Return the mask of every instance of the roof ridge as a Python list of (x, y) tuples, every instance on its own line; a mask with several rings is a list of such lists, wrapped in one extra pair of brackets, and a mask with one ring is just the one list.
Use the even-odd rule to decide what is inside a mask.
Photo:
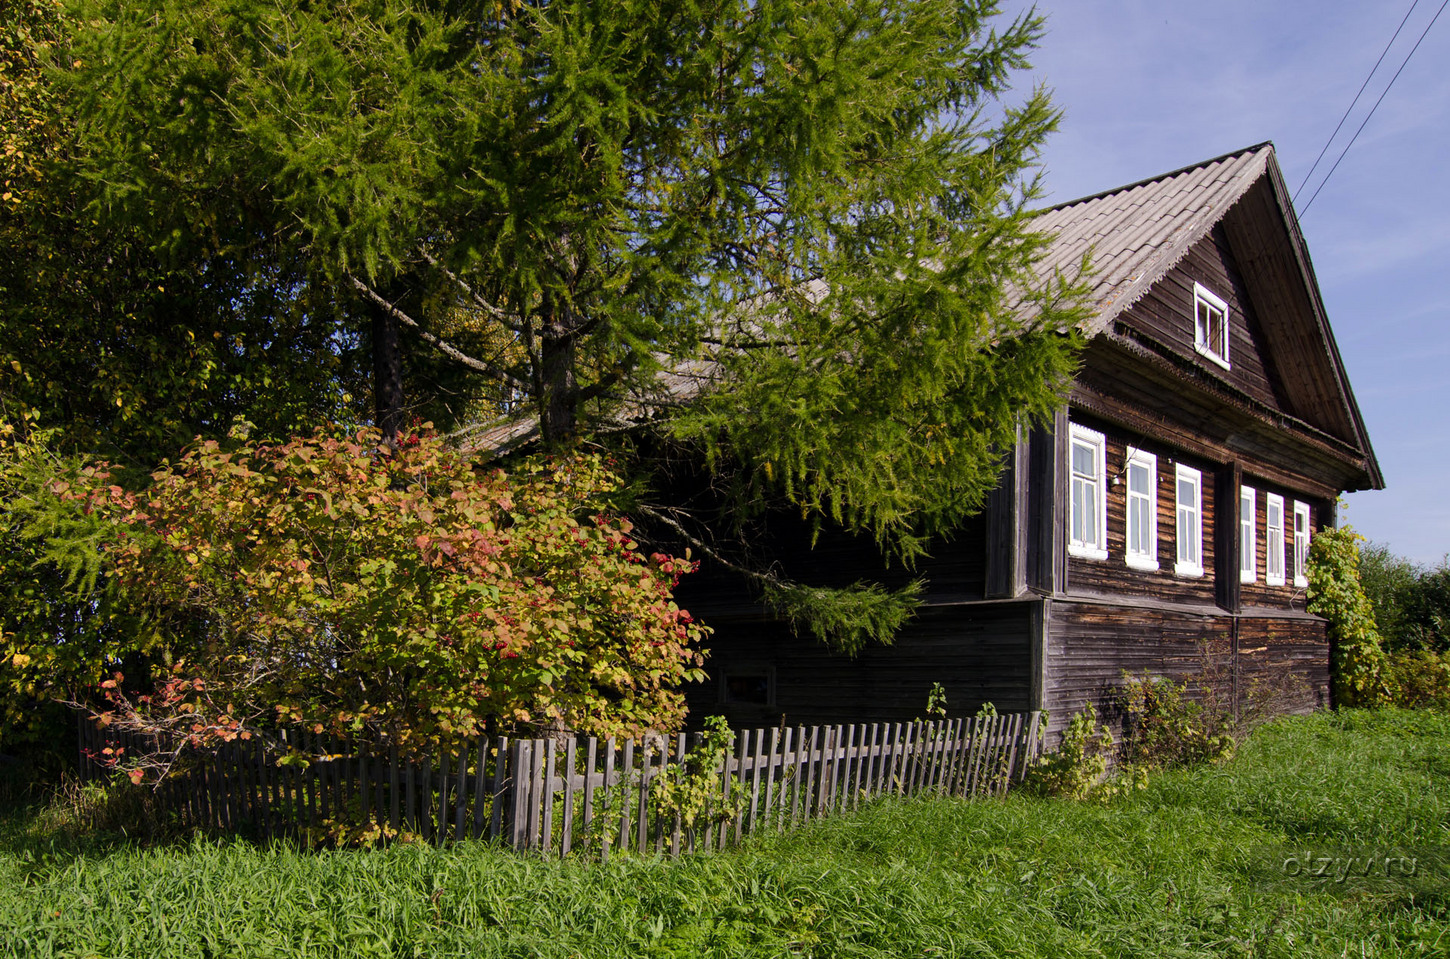
[(1265, 149), (1274, 150), (1273, 140), (1266, 140), (1254, 145), (1225, 153), (1216, 157), (1195, 162), (1171, 171), (1150, 176), (1130, 183), (1035, 210), (1035, 214), (1043, 214), (1114, 195), (1127, 192), (1139, 187), (1168, 180), (1186, 173), (1228, 160), (1253, 154)]

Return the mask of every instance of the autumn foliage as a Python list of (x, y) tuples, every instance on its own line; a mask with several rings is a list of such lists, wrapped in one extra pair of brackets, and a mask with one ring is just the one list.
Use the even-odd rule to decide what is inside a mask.
[(156, 685), (142, 696), (127, 691), (124, 676), (106, 680), (107, 720), (205, 743), (263, 736), (282, 725), (364, 735), (408, 749), (485, 730), (574, 729), (604, 736), (676, 728), (685, 716), (680, 683), (701, 677), (703, 628), (671, 600), (678, 577), (694, 568), (690, 560), (640, 552), (629, 522), (608, 510), (618, 482), (605, 463), (593, 456), (530, 460), (515, 470), (483, 469), (427, 431), (388, 451), (369, 433), (346, 439), (317, 437), (232, 450), (207, 441), (155, 475), (153, 488), (141, 495), (99, 482), (76, 495), (121, 526), (107, 551), (120, 592), (142, 608), (166, 664)]

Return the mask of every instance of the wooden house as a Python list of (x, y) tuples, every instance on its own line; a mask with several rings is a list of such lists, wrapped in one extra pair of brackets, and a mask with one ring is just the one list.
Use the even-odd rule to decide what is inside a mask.
[[(990, 701), (1000, 711), (1048, 709), (1057, 728), (1085, 703), (1106, 704), (1125, 673), (1207, 677), (1226, 703), (1266, 693), (1277, 710), (1303, 710), (1327, 703), (1329, 652), (1325, 621), (1306, 612), (1305, 558), (1312, 533), (1335, 523), (1335, 502), (1342, 491), (1381, 488), (1384, 484), (1328, 322), (1308, 254), (1271, 145), (1265, 144), (1042, 211), (1039, 226), (1056, 236), (1043, 267), (1069, 270), (1091, 249), (1093, 317), (1079, 375), (1052, 428), (1020, 436), (988, 505), (915, 572), (929, 582), (924, 606), (894, 644), (850, 657), (832, 653), (746, 602), (744, 586), (706, 572), (684, 581), (679, 600), (714, 627), (709, 681), (688, 691), (693, 716), (724, 713), (736, 724), (890, 721), (922, 716), (931, 684), (942, 683), (954, 714)], [(841, 586), (858, 579), (869, 546), (844, 540), (812, 549), (783, 547), (782, 564), (807, 581)]]

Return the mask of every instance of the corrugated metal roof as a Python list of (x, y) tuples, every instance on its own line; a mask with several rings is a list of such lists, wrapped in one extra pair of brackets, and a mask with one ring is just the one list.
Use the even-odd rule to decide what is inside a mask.
[(1038, 213), (1033, 229), (1056, 234), (1037, 270), (1041, 278), (1059, 272), (1072, 277), (1086, 253), (1091, 253), (1090, 300), (1094, 313), (1085, 332), (1091, 335), (1106, 329), (1117, 314), (1134, 302), (1181, 259), (1191, 245), (1203, 236), (1263, 173), (1274, 150), (1266, 143), (1120, 188), (1058, 205)]

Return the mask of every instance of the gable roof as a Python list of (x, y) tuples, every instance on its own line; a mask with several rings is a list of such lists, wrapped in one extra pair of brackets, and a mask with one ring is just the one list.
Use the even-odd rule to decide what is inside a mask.
[(1365, 486), (1383, 489), (1384, 482), (1328, 320), (1308, 253), (1271, 143), (1267, 142), (1118, 188), (1060, 204), (1040, 212), (1036, 226), (1055, 235), (1038, 267), (1039, 275), (1073, 274), (1087, 253), (1092, 257), (1088, 300), (1094, 312), (1082, 329), (1089, 337), (1113, 331), (1116, 320), (1184, 259), (1190, 249), (1221, 223), (1236, 256), (1271, 353), (1294, 359), (1283, 382), (1292, 417), (1348, 443), (1362, 454)]
[(1167, 273), (1214, 226), (1265, 171), (1272, 156), (1272, 144), (1265, 143), (1172, 172), (1048, 208), (1039, 213), (1033, 227), (1056, 235), (1037, 271), (1047, 277), (1058, 271), (1071, 276), (1086, 253), (1093, 255), (1089, 298), (1094, 314), (1084, 330), (1089, 336), (1110, 328), (1114, 319)]
[[(1361, 452), (1368, 487), (1383, 488), (1384, 482), (1327, 319), (1309, 256), (1270, 142), (1266, 142), (1117, 188), (1063, 203), (1039, 212), (1034, 227), (1055, 236), (1037, 267), (1037, 276), (1074, 275), (1086, 254), (1093, 256), (1088, 295), (1092, 312), (1083, 329), (1089, 337), (1112, 330), (1115, 319), (1175, 267), (1193, 246), (1223, 221), (1232, 241), (1253, 246), (1259, 259), (1244, 272), (1251, 296), (1260, 293), (1276, 308), (1260, 311), (1270, 348), (1283, 355), (1292, 355), (1305, 371), (1292, 385), (1293, 417), (1336, 436)], [(717, 370), (709, 360), (694, 360), (660, 374), (654, 397), (636, 397), (625, 420), (637, 423), (655, 403), (685, 402), (707, 389)], [(532, 439), (538, 426), (534, 417), (513, 417), (467, 430), (469, 447), (499, 453)], [(1293, 292), (1286, 298), (1280, 289), (1271, 298), (1265, 290), (1274, 283)]]

